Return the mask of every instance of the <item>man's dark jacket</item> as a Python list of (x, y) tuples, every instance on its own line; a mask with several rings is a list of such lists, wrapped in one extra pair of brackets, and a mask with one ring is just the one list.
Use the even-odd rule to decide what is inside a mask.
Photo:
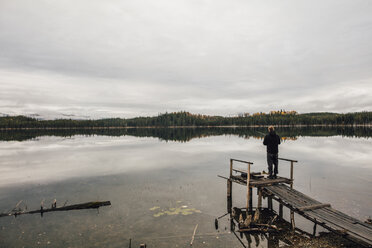
[(267, 146), (267, 152), (273, 154), (277, 154), (278, 152), (278, 146), (280, 143), (280, 137), (277, 135), (275, 131), (273, 131), (271, 132), (265, 136), (263, 143), (263, 144)]

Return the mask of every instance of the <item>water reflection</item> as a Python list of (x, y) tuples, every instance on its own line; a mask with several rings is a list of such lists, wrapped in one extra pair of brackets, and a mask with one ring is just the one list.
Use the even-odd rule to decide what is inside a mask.
[[(43, 136), (48, 136), (71, 137), (75, 135), (81, 135), (90, 136), (95, 135), (114, 136), (118, 137), (123, 136), (148, 137), (155, 137), (167, 141), (172, 141), (187, 142), (195, 138), (201, 138), (210, 136), (231, 135), (236, 135), (245, 138), (262, 138), (266, 132), (266, 128), (223, 127), (219, 128), (213, 127), (208, 128), (141, 128), (95, 129), (71, 129), (39, 130), (35, 129), (23, 130), (0, 130), (0, 141), (23, 141), (37, 138)], [(311, 127), (278, 127), (277, 132), (281, 134), (282, 139), (294, 140), (302, 136), (320, 137), (329, 136), (360, 137), (372, 137), (372, 128), (367, 126), (361, 127), (345, 127), (313, 126)]]
[[(0, 218), (0, 247), (33, 247), (40, 246), (61, 247), (128, 247), (129, 238), (135, 248), (141, 243), (146, 243), (148, 247), (189, 247), (194, 228), (198, 224), (193, 247), (240, 247), (240, 243), (230, 230), (230, 221), (222, 218), (216, 231), (213, 220), (226, 212), (226, 182), (216, 176), (228, 174), (229, 157), (254, 161), (254, 171), (266, 170), (266, 152), (259, 134), (252, 130), (228, 129), (228, 133), (208, 129), (210, 133), (203, 133), (198, 129), (160, 130), (156, 131), (143, 129), (140, 136), (135, 130), (127, 130), (114, 130), (115, 136), (108, 135), (112, 130), (90, 130), (86, 133), (77, 132), (50, 131), (50, 136), (30, 130), (25, 132), (0, 132), (3, 138), (0, 144), (0, 212), (6, 212), (22, 199), (32, 209), (38, 209), (43, 198), (49, 205), (55, 198), (59, 202), (84, 202), (110, 200), (113, 207), (104, 208), (98, 213), (90, 210), (50, 214), (47, 219), (39, 216), (23, 216), (19, 218)], [(325, 128), (314, 132), (320, 136), (311, 136), (300, 130), (278, 130), (282, 137), (294, 137), (282, 143), (280, 152), (281, 156), (300, 160), (294, 174), (296, 189), (323, 202), (329, 202), (337, 209), (363, 221), (371, 215), (372, 168), (370, 164), (370, 152), (372, 148), (369, 131), (355, 131), (346, 137), (345, 131), (332, 131), (326, 134)], [(245, 189), (235, 188), (234, 206), (245, 206)], [(310, 234), (313, 227), (299, 220), (297, 224)], [(285, 164), (279, 164), (279, 174), (285, 176), (289, 169)], [(189, 142), (161, 142), (159, 137), (163, 140), (181, 140)], [(259, 247), (267, 247), (267, 242), (261, 238)], [(251, 236), (252, 246), (255, 246), (255, 237)], [(365, 138), (350, 138), (363, 134)], [(244, 238), (246, 246), (248, 240)]]

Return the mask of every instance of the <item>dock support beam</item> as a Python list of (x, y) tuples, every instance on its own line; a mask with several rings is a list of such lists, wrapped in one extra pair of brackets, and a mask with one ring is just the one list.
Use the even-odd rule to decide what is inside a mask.
[(253, 188), (251, 187), (249, 187), (249, 210), (251, 214), (253, 210)]
[(248, 217), (249, 214), (249, 208), (251, 200), (251, 195), (250, 178), (250, 163), (248, 163), (247, 174), (247, 190), (246, 207), (246, 211)]
[(233, 165), (233, 161), (234, 160), (230, 159), (230, 175), (228, 180), (227, 181), (227, 212), (230, 213), (231, 213), (232, 207), (232, 177)]
[(299, 162), (296, 160), (281, 158), (277, 158), (280, 160), (286, 161), (290, 162), (290, 181), (291, 179), (290, 187), (293, 188), (294, 172), (293, 174), (294, 168), (294, 163), (295, 163)]
[(259, 187), (257, 188), (258, 192), (258, 200), (257, 207), (260, 211), (262, 207), (262, 189)]
[(268, 209), (271, 210), (273, 209), (273, 203), (272, 198), (269, 194), (269, 196), (267, 196), (268, 204)]
[(294, 211), (291, 210), (290, 212), (290, 216), (291, 222), (292, 231), (295, 231), (295, 222), (294, 215)]
[(229, 178), (227, 181), (227, 212), (230, 213), (231, 213), (232, 209), (232, 182)]
[(315, 237), (316, 236), (316, 232), (317, 224), (315, 221), (313, 229), (313, 236)]
[(294, 161), (291, 161), (290, 174), (291, 183), (290, 186), (292, 190), (293, 188), (293, 165)]

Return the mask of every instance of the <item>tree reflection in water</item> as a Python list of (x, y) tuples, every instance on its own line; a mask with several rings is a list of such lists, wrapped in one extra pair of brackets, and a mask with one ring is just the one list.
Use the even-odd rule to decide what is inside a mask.
[[(38, 129), (16, 130), (0, 130), (0, 141), (20, 141), (29, 140), (44, 136), (72, 137), (76, 135), (93, 136), (97, 135), (108, 136), (117, 136), (154, 137), (166, 141), (170, 141), (187, 142), (195, 138), (201, 138), (210, 136), (233, 135), (248, 139), (251, 138), (262, 139), (266, 131), (266, 127), (212, 127), (208, 128), (190, 127), (188, 128), (118, 128), (78, 129)], [(283, 140), (294, 140), (302, 136), (325, 137), (329, 136), (362, 137), (372, 137), (372, 128), (367, 126), (361, 127), (347, 127), (337, 126), (333, 127), (327, 126), (309, 126), (307, 127), (278, 127), (277, 130)]]

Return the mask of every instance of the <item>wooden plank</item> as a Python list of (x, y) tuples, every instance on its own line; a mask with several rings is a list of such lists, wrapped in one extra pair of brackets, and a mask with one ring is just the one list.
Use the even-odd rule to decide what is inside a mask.
[[(323, 219), (323, 216), (314, 216), (314, 212), (304, 212), (299, 214), (302, 215), (302, 216), (316, 223), (329, 230), (330, 231), (335, 232), (339, 234), (339, 231), (343, 228), (339, 226), (326, 220), (327, 219)], [(362, 242), (365, 244), (372, 244), (367, 242), (371, 242), (367, 239), (359, 236), (352, 233), (349, 233), (352, 235), (345, 237), (353, 241), (358, 242)], [(290, 208), (291, 208), (291, 205), (287, 204), (286, 204), (280, 200), (282, 199), (276, 199), (278, 200), (285, 205)]]
[[(281, 204), (286, 206), (295, 212), (325, 228), (330, 231), (334, 232), (341, 235), (347, 235), (344, 237), (357, 242), (366, 246), (372, 246), (372, 227), (364, 223), (341, 212), (331, 208), (329, 204), (322, 203), (298, 191), (291, 188), (283, 183), (287, 183), (289, 184), (294, 181), (285, 178), (273, 179), (257, 179), (250, 177), (249, 186), (261, 188), (264, 192), (259, 192), (260, 197), (259, 198), (258, 207), (262, 207), (262, 193), (268, 194)], [(246, 186), (248, 194), (249, 195), (247, 180), (240, 176), (233, 176), (231, 179), (232, 181)]]
[(325, 211), (314, 211), (315, 213), (313, 214), (318, 214), (324, 218), (328, 219), (326, 220), (333, 223), (336, 225), (341, 226), (345, 229), (346, 229), (350, 232), (352, 232), (361, 236), (370, 236), (371, 242), (372, 240), (372, 228), (367, 227), (349, 222), (339, 218), (336, 216), (328, 215), (330, 214), (323, 212)]
[[(241, 169), (237, 169), (233, 168), (232, 171), (243, 173), (247, 173), (247, 171)], [(259, 172), (251, 172), (251, 174), (250, 172), (251, 176), (256, 175), (261, 175), (261, 173)]]
[(372, 243), (372, 232), (366, 228), (361, 230), (354, 227), (357, 227), (352, 225), (351, 226), (344, 222), (336, 219), (329, 216), (327, 216), (314, 212), (308, 212), (307, 215), (311, 216), (320, 220), (323, 220), (326, 224), (326, 226), (331, 227), (337, 232), (338, 231), (345, 231), (345, 235), (346, 234), (356, 237), (355, 238), (361, 239), (365, 241), (369, 241), (371, 245)]
[(286, 194), (288, 193), (284, 190), (278, 187), (274, 186), (269, 186), (271, 187), (265, 187), (265, 189), (270, 191), (271, 193), (279, 196), (280, 198), (289, 203), (296, 208), (303, 206), (309, 205), (309, 203), (312, 204), (317, 204), (320, 202), (306, 201), (302, 201), (304, 200), (292, 194)]
[(327, 207), (331, 207), (331, 204), (325, 203), (323, 204), (317, 204), (301, 207), (298, 208), (298, 210), (303, 211), (307, 211), (314, 210)]
[(233, 182), (243, 185), (246, 185), (246, 180), (245, 180), (240, 176), (232, 176), (231, 179)]
[(372, 226), (359, 220), (345, 214), (335, 209), (331, 208), (332, 209), (323, 209), (326, 211), (331, 213), (332, 214), (339, 216), (347, 221), (348, 221), (353, 224), (357, 224), (356, 223), (372, 230)]
[(284, 158), (277, 158), (280, 160), (292, 162), (299, 162), (297, 160), (293, 160)]
[(280, 178), (276, 179), (266, 179), (262, 180), (258, 179), (252, 179), (250, 183), (250, 185), (255, 186), (268, 186), (273, 184), (282, 183), (286, 183), (290, 184), (291, 182), (291, 180), (286, 178)]
[[(293, 209), (297, 212), (300, 208), (305, 209), (310, 208), (308, 207), (315, 208), (311, 211), (302, 211), (298, 213), (304, 217), (307, 218), (329, 230), (338, 234), (342, 234), (347, 235), (346, 238), (363, 244), (368, 246), (372, 244), (372, 226), (371, 228), (362, 223), (362, 222), (334, 209), (328, 207), (323, 204), (319, 209), (321, 203), (298, 191), (291, 189), (285, 185), (275, 185), (263, 188), (275, 196), (274, 199), (278, 200), (282, 203), (286, 203), (286, 206)], [(316, 204), (319, 207), (315, 207)]]
[[(285, 195), (285, 192), (278, 187), (276, 186), (269, 187), (271, 193), (276, 193), (274, 194), (281, 195), (279, 196), (285, 198), (285, 200), (290, 202), (293, 203), (298, 203), (302, 201), (305, 202), (311, 202), (307, 199), (300, 199), (302, 198), (297, 199), (292, 196), (294, 195)], [(351, 222), (355, 222), (356, 220), (352, 218), (349, 217), (349, 218)], [(343, 214), (342, 214), (341, 216), (348, 216)], [(314, 200), (313, 200), (313, 202), (318, 202)]]
[(242, 163), (253, 164), (253, 162), (246, 161), (237, 159), (230, 159), (233, 161), (241, 162)]
[(228, 178), (220, 175), (216, 175), (219, 177), (224, 179), (231, 180)]
[(306, 198), (301, 195), (296, 194), (296, 190), (292, 190), (288, 191), (289, 187), (285, 186), (287, 188), (283, 188), (284, 185), (273, 185), (275, 186), (266, 187), (264, 188), (275, 194), (280, 195), (281, 198), (292, 203), (296, 208), (305, 206), (310, 205), (321, 204), (321, 203), (311, 198), (307, 197)]
[[(341, 213), (340, 217), (336, 212), (332, 213), (334, 211), (328, 208), (323, 208), (322, 210), (331, 212), (329, 213), (331, 214), (324, 214), (322, 215), (323, 217), (326, 216), (325, 219), (327, 219), (333, 222), (338, 223), (343, 220), (341, 220), (340, 219), (347, 215)], [(344, 225), (346, 225), (351, 228), (355, 227), (355, 223), (361, 222), (357, 220), (350, 217), (347, 219), (343, 219)], [(291, 203), (292, 205), (296, 205), (292, 202)], [(286, 195), (286, 200), (288, 200), (288, 198)]]
[(232, 171), (243, 173), (247, 173), (248, 172), (243, 170), (237, 169), (232, 169)]
[(271, 188), (274, 190), (280, 190), (286, 193), (300, 198), (301, 199), (308, 201), (317, 202), (316, 200), (311, 198), (306, 195), (305, 195), (298, 191), (290, 188), (285, 185), (274, 185), (276, 186)]
[(372, 227), (371, 226), (367, 226), (365, 225), (360, 221), (356, 219), (346, 215), (334, 209), (330, 208), (325, 208), (327, 209), (321, 209), (325, 211), (317, 211), (323, 213), (324, 215), (328, 215), (333, 216), (338, 219), (340, 219), (352, 225), (359, 223), (368, 228), (371, 228), (372, 231)]

